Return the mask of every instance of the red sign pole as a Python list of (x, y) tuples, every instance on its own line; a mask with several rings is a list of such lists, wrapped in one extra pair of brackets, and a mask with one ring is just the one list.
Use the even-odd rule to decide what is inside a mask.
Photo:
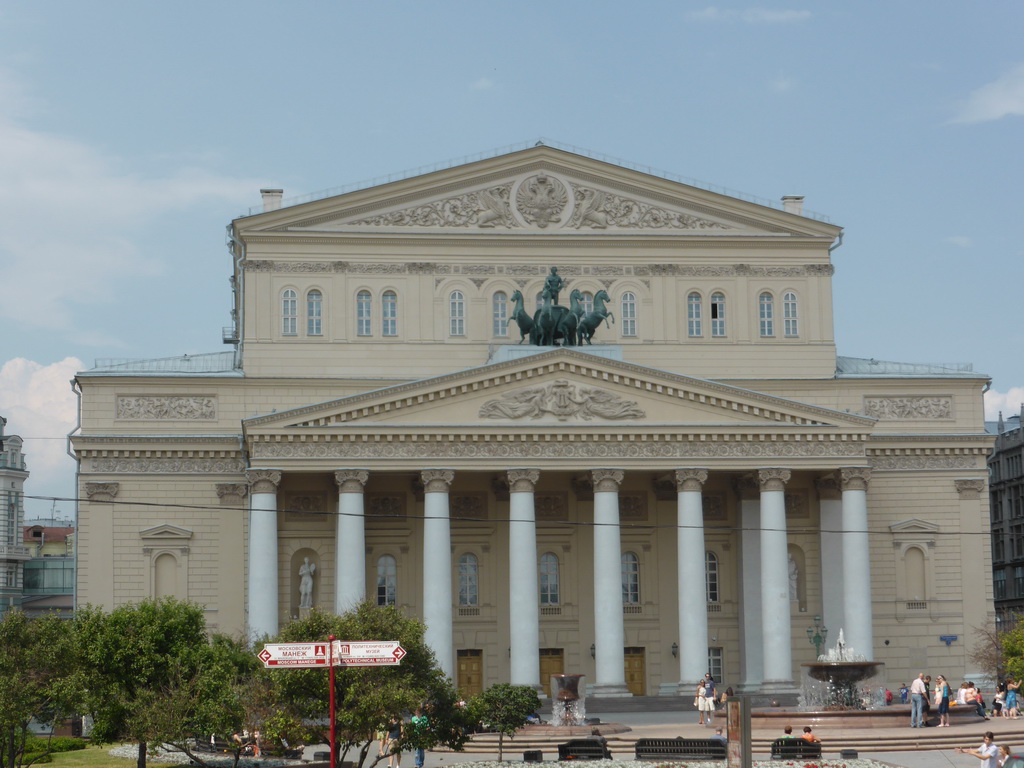
[(335, 768), (337, 764), (336, 759), (336, 735), (335, 684), (335, 675), (333, 651), (335, 636), (329, 635), (329, 642), (330, 646), (329, 655), (329, 702), (330, 752), (331, 760), (330, 764), (331, 768)]

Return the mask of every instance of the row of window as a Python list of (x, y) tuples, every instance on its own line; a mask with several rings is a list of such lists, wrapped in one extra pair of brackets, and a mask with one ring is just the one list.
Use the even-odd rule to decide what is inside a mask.
[[(703, 338), (708, 331), (714, 339), (728, 336), (726, 296), (721, 292), (712, 293), (708, 300), (698, 291), (687, 295), (687, 335), (691, 338)], [(384, 337), (398, 336), (398, 298), (396, 292), (388, 290), (380, 296), (379, 334)], [(369, 291), (363, 290), (356, 295), (355, 323), (357, 336), (366, 337), (375, 335), (373, 297)], [(323, 332), (323, 297), (321, 291), (313, 289), (305, 294), (305, 320), (307, 336), (321, 336)], [(764, 338), (776, 337), (777, 314), (775, 294), (765, 291), (760, 294), (758, 301), (759, 335)], [(299, 320), (297, 291), (289, 288), (281, 293), (281, 331), (284, 336), (298, 336)], [(627, 290), (619, 299), (619, 315), (621, 334), (626, 337), (638, 336), (638, 302), (635, 294)], [(455, 290), (448, 295), (449, 335), (455, 337), (466, 336), (466, 300), (463, 291)], [(492, 335), (497, 338), (509, 337), (510, 299), (505, 292), (499, 291), (492, 295)], [(798, 302), (795, 292), (787, 291), (781, 297), (781, 321), (783, 337), (794, 338), (799, 336)], [(594, 310), (593, 293), (584, 292), (581, 305), (585, 314)], [(536, 297), (535, 307), (539, 309), (543, 302), (540, 293)]]
[[(999, 570), (994, 573), (994, 599), (998, 600), (1007, 598), (1007, 582), (1005, 570)], [(1014, 594), (1010, 597), (1024, 597), (1024, 566), (1016, 566), (1014, 569)]]
[[(547, 551), (539, 557), (539, 601), (542, 606), (561, 605), (560, 584), (560, 562), (558, 556)], [(458, 606), (479, 606), (479, 560), (473, 553), (465, 553), (458, 560)], [(382, 606), (396, 604), (398, 570), (395, 556), (383, 555), (377, 559), (377, 586), (376, 603)], [(622, 597), (624, 605), (638, 605), (641, 601), (640, 565), (639, 557), (632, 552), (624, 552), (621, 557)], [(711, 551), (706, 553), (706, 596), (709, 603), (719, 603), (719, 569), (717, 556)]]

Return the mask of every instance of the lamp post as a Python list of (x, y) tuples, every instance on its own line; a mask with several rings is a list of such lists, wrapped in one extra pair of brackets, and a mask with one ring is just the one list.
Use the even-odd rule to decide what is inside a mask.
[(816, 652), (816, 658), (821, 657), (821, 648), (825, 645), (828, 633), (828, 629), (821, 625), (821, 617), (817, 614), (814, 618), (814, 623), (813, 627), (808, 627), (806, 631), (810, 643), (815, 646)]

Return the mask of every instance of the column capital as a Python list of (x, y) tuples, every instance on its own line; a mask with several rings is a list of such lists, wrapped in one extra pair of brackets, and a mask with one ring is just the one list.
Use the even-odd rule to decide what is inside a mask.
[(985, 481), (982, 479), (955, 479), (954, 483), (961, 500), (969, 500), (981, 498), (981, 494), (985, 487)]
[(681, 468), (675, 470), (674, 474), (677, 491), (695, 491), (700, 492), (708, 477), (708, 470), (701, 468)]
[(340, 493), (355, 493), (359, 494), (363, 493), (365, 485), (368, 480), (369, 474), (368, 470), (348, 469), (335, 470), (334, 477)]
[(871, 467), (847, 467), (840, 469), (840, 475), (841, 487), (843, 491), (867, 491), (871, 472)]
[(454, 479), (454, 471), (449, 469), (427, 469), (421, 471), (421, 478), (424, 488), (424, 493), (448, 493), (451, 485)]
[(591, 470), (591, 474), (593, 485), (595, 492), (617, 492), (624, 478), (624, 471), (619, 469), (602, 468)]
[(95, 502), (112, 501), (117, 495), (119, 491), (119, 483), (113, 482), (108, 483), (92, 482), (85, 482), (84, 487), (85, 493), (89, 500)]
[(250, 494), (263, 493), (276, 493), (278, 487), (282, 478), (282, 474), (280, 470), (264, 469), (250, 469), (245, 472), (247, 480), (250, 486)]
[(782, 468), (766, 468), (758, 470), (758, 480), (761, 492), (772, 491), (785, 491), (785, 484), (791, 479), (791, 470)]
[(830, 473), (817, 477), (815, 481), (815, 485), (820, 499), (831, 500), (839, 500), (841, 492), (840, 481), (837, 472), (830, 472)]
[(221, 504), (228, 505), (233, 503), (237, 504), (242, 502), (249, 493), (249, 488), (247, 484), (241, 483), (217, 483), (215, 486), (217, 495), (221, 502)]
[(510, 493), (521, 493), (519, 492), (533, 493), (540, 476), (539, 470), (533, 469), (510, 469), (507, 471)]

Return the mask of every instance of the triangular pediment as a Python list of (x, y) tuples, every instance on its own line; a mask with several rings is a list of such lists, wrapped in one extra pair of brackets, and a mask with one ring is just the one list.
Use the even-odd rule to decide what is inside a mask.
[(706, 380), (683, 376), (566, 349), (559, 348), (526, 357), (245, 420), (247, 434), (327, 432), (343, 429), (446, 429), (466, 432), (511, 430), (686, 429), (717, 431), (833, 431), (863, 434), (870, 432), (875, 420)]
[(253, 216), (242, 225), (249, 231), (304, 233), (460, 233), (577, 236), (601, 234), (698, 234), (704, 236), (790, 235), (833, 238), (840, 228), (735, 197), (546, 146), (541, 146)]
[(144, 540), (150, 542), (160, 541), (165, 542), (186, 542), (192, 538), (192, 531), (176, 526), (169, 524), (162, 524), (157, 526), (151, 527), (140, 531), (140, 537)]
[(909, 535), (932, 536), (937, 533), (940, 527), (937, 523), (915, 518), (907, 519), (890, 525), (890, 530), (892, 534)]

